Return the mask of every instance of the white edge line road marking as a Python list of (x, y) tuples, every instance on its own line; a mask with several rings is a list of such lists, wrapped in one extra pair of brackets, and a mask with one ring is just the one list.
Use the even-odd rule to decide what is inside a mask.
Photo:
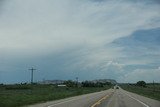
[[(79, 97), (75, 99), (64, 100), (66, 101), (56, 103), (56, 104), (49, 105), (46, 107), (51, 107), (61, 104), (72, 101), (80, 99)], [(104, 92), (105, 91), (99, 91), (101, 92), (91, 93), (88, 94), (96, 94)], [(85, 94), (84, 93), (84, 95), (85, 95)], [(83, 96), (83, 95), (82, 94), (82, 96)]]
[(48, 106), (46, 107), (51, 107), (61, 104), (72, 101), (76, 100), (78, 99), (71, 99), (69, 100), (65, 100), (65, 101), (54, 104)]
[(141, 101), (135, 98), (130, 95), (125, 93), (126, 95), (133, 99), (137, 101), (146, 107), (150, 107), (148, 105)]
[[(61, 104), (72, 101), (80, 99), (79, 97), (75, 99), (71, 99), (60, 102), (53, 104), (47, 106), (47, 107), (51, 107)], [(97, 94), (102, 92), (104, 91), (99, 91), (101, 92), (91, 93), (88, 94)], [(82, 94), (81, 96), (83, 96)], [(85, 95), (85, 94), (84, 93), (84, 95)]]

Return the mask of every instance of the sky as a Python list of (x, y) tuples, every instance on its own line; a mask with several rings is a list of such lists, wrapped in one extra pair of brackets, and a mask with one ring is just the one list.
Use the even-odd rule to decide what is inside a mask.
[(36, 69), (34, 72), (34, 81), (51, 80), (57, 79), (62, 80), (75, 80), (77, 76), (80, 81), (98, 79), (114, 79), (118, 82), (124, 83), (133, 82), (133, 83), (142, 80), (149, 82), (160, 82), (160, 8), (160, 4), (159, 0), (0, 0), (0, 83), (13, 83), (30, 82), (30, 76), (31, 72), (28, 70), (32, 67)]

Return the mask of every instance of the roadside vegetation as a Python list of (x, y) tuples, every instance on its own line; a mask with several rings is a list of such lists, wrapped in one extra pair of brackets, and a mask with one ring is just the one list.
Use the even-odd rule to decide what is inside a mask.
[[(1, 84), (0, 87), (0, 107), (16, 107), (33, 104), (36, 103), (44, 102), (52, 100), (56, 100), (68, 97), (80, 95), (90, 93), (99, 91), (109, 89), (111, 86), (111, 84), (104, 84), (98, 85), (101, 83), (92, 83), (84, 82), (83, 84), (74, 82), (72, 81), (66, 81), (64, 84), (67, 86), (65, 87), (58, 87), (57, 85), (49, 84), (45, 85), (39, 84), (23, 84), (9, 85), (5, 85)], [(84, 85), (85, 83), (89, 85)]]
[(143, 81), (139, 81), (135, 84), (122, 84), (120, 85), (122, 89), (123, 88), (125, 90), (135, 93), (139, 94), (140, 95), (145, 96), (150, 98), (155, 99), (160, 101), (160, 83), (146, 83)]

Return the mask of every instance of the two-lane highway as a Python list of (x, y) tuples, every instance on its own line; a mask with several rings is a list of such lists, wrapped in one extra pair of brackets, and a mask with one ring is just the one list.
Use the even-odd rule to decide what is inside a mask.
[(138, 95), (124, 90), (120, 88), (121, 89), (111, 89), (104, 91), (89, 94), (73, 97), (64, 99), (55, 101), (53, 101), (41, 104), (38, 104), (30, 106), (28, 107), (160, 107), (160, 101), (155, 100)]
[(128, 92), (121, 89), (116, 89), (113, 95), (110, 99), (103, 100), (101, 103), (98, 107), (160, 107), (160, 102), (155, 100), (151, 99), (141, 96), (139, 96), (139, 95)]
[(96, 105), (95, 103), (101, 99), (106, 96), (108, 96), (108, 99), (114, 91), (115, 90), (110, 89), (108, 90), (107, 90), (99, 92), (88, 94), (77, 96), (64, 99), (60, 100), (47, 102), (45, 103), (39, 104), (28, 106), (29, 107), (95, 107), (92, 105)]

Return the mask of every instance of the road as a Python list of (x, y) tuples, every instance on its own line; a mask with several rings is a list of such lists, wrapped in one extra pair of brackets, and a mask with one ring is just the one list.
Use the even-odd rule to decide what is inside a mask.
[(138, 95), (124, 90), (120, 88), (121, 89), (111, 89), (99, 92), (89, 94), (73, 97), (68, 98), (60, 100), (47, 102), (45, 103), (32, 105), (27, 107), (160, 107), (160, 101), (155, 100)]

